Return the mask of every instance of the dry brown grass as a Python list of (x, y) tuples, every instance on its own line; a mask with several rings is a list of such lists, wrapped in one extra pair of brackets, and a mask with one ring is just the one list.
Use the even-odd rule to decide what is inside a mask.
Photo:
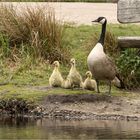
[[(115, 57), (119, 54), (120, 51), (118, 47), (117, 46), (117, 40), (115, 36), (115, 35), (110, 32), (107, 32), (106, 34), (104, 47), (104, 51), (109, 55), (114, 58)], [(96, 32), (93, 36), (92, 34), (91, 36), (87, 42), (86, 43), (85, 47), (88, 51), (87, 50), (88, 55), (89, 53), (94, 46), (95, 46), (98, 41), (99, 36)]]
[(49, 6), (47, 7), (41, 8), (43, 7), (36, 6), (36, 8), (26, 7), (22, 10), (25, 12), (18, 13), (16, 8), (12, 6), (14, 5), (7, 6), (1, 5), (0, 8), (0, 33), (7, 37), (9, 39), (10, 49), (12, 50), (12, 54), (17, 54), (15, 53), (20, 52), (19, 56), (20, 54), (21, 56), (21, 51), (28, 54), (29, 55), (30, 55), (35, 59), (41, 58), (48, 59), (51, 61), (58, 60), (65, 62), (70, 59), (69, 58), (69, 53), (68, 48), (64, 45), (63, 38), (65, 34), (65, 31), (62, 23), (58, 22), (55, 17), (55, 13), (54, 13), (53, 9), (49, 8)]

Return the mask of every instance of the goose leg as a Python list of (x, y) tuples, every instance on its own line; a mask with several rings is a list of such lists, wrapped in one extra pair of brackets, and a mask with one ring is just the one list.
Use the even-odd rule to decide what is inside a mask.
[(97, 87), (97, 93), (100, 93), (99, 88), (99, 80), (96, 79)]
[(74, 90), (74, 85), (72, 84), (71, 88), (72, 86), (72, 90)]
[(111, 92), (111, 81), (109, 81), (109, 95)]

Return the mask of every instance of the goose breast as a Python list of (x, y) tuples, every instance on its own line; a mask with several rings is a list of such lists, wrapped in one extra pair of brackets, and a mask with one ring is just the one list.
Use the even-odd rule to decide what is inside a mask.
[(89, 55), (87, 59), (88, 66), (90, 71), (91, 71), (94, 76), (95, 79), (102, 80), (112, 80), (114, 79), (116, 74), (116, 70), (114, 65), (112, 61), (110, 59), (103, 51), (103, 50), (102, 46), (96, 45), (93, 49)]

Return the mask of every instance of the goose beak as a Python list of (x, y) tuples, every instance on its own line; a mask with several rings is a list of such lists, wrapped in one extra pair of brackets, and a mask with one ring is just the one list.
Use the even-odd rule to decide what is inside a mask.
[(98, 22), (98, 19), (94, 20), (90, 22)]

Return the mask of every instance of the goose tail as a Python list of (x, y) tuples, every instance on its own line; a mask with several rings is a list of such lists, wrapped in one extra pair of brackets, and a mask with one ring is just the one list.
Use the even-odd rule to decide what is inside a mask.
[(115, 86), (118, 88), (123, 89), (125, 88), (125, 84), (124, 83), (120, 77), (118, 73), (112, 82), (114, 85)]

